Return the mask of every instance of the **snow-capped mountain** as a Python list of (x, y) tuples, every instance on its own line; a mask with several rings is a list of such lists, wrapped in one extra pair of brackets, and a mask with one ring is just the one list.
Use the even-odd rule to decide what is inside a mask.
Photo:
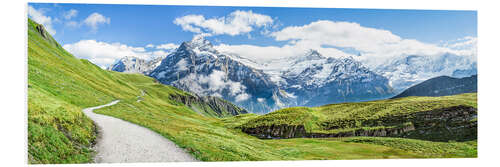
[(243, 107), (249, 111), (265, 113), (283, 107), (288, 106), (281, 103), (282, 101), (286, 101), (286, 97), (279, 89), (277, 85), (270, 81), (269, 76), (260, 70), (249, 67), (215, 50), (210, 42), (201, 37), (196, 37), (191, 41), (182, 43), (176, 51), (166, 57), (156, 69), (152, 71), (149, 75), (164, 84), (172, 85), (184, 90), (192, 92), (204, 96), (214, 96), (221, 97)]
[(243, 57), (235, 53), (218, 51), (210, 42), (201, 37), (196, 37), (190, 41), (182, 43), (176, 50), (164, 58), (159, 58), (149, 61), (128, 57), (119, 60), (110, 69), (116, 71), (142, 73), (155, 78), (162, 83), (172, 85), (184, 90), (204, 96), (212, 96), (221, 97), (254, 113), (266, 113), (279, 108), (295, 106), (315, 106), (333, 103), (371, 100), (384, 98), (392, 96), (409, 87), (431, 78), (438, 76), (466, 77), (477, 73), (477, 66), (474, 57), (466, 57), (450, 53), (438, 55), (402, 55), (376, 66), (365, 66), (359, 57), (345, 57), (333, 55), (323, 56), (318, 51), (310, 50), (303, 54), (280, 58), (274, 58), (270, 54), (266, 60), (249, 57)]
[(130, 57), (127, 56), (120, 59), (110, 66), (108, 69), (109, 70), (128, 73), (141, 73), (147, 75), (152, 71), (158, 66), (160, 65), (161, 61), (164, 57), (157, 57), (150, 60), (140, 59), (142, 58)]
[(360, 101), (383, 98), (388, 97), (394, 94), (392, 89), (388, 84), (388, 79), (373, 72), (351, 57), (340, 57), (336, 58), (323, 56), (317, 50), (309, 50), (303, 55), (270, 60), (266, 61), (251, 60), (243, 58), (233, 54), (231, 56), (254, 68), (262, 70), (271, 77), (271, 81), (277, 84), (281, 90), (287, 93), (287, 96), (294, 98), (292, 106), (315, 106), (339, 102)]
[(472, 59), (450, 53), (446, 53), (441, 55), (426, 56), (416, 55), (411, 55), (401, 56), (387, 63), (385, 63), (375, 68), (374, 71), (388, 78), (392, 87), (398, 92), (399, 92), (411, 86), (431, 78), (441, 76), (466, 77), (477, 74), (477, 69), (476, 62)]
[(325, 57), (316, 51), (312, 50), (310, 52), (292, 62), (288, 69), (282, 72), (282, 76), (285, 80), (285, 84), (281, 84), (282, 88), (288, 92), (293, 92), (297, 99), (298, 105), (315, 106), (338, 102), (359, 101), (383, 98), (392, 95), (393, 91), (388, 83), (388, 79), (371, 71), (359, 62), (350, 57), (343, 57), (339, 58)]
[(357, 101), (388, 97), (393, 94), (387, 79), (369, 70), (353, 59), (348, 57), (344, 58), (326, 58), (316, 51), (312, 50), (301, 56), (262, 62), (243, 58), (233, 54), (220, 53), (206, 40), (201, 37), (196, 37), (191, 41), (182, 43), (176, 51), (166, 57), (156, 69), (148, 75), (165, 84), (173, 85), (179, 88), (205, 96), (218, 96), (230, 101), (254, 113), (266, 113), (279, 108), (294, 106), (314, 106), (338, 102)]

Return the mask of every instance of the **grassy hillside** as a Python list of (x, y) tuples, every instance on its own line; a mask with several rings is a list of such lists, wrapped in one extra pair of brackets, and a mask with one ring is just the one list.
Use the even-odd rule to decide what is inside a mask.
[[(171, 111), (178, 111), (187, 116), (193, 116), (197, 119), (208, 119), (201, 115), (212, 117), (228, 116), (228, 113), (217, 113), (207, 110), (195, 112), (176, 101), (170, 100), (170, 95), (187, 96), (191, 95), (175, 88), (157, 83), (154, 79), (137, 74), (125, 74), (103, 70), (86, 60), (79, 60), (66, 51), (46, 32), (42, 26), (28, 19), (28, 155), (30, 163), (77, 163), (88, 162), (92, 160), (92, 151), (89, 149), (96, 136), (95, 128), (91, 120), (80, 111), (84, 108), (104, 104), (116, 99), (122, 99), (124, 104), (131, 106), (138, 104), (145, 105), (152, 109), (163, 110), (175, 108)], [(137, 99), (145, 98), (149, 100), (137, 102)]]
[(436, 142), (419, 140), (411, 139), (397, 138), (383, 137), (385, 138), (377, 137), (353, 137), (351, 138), (342, 139), (344, 142), (348, 142), (373, 144), (386, 146), (416, 153), (422, 156), (429, 157), (444, 158), (467, 157), (477, 157), (477, 140), (464, 142)]
[[(317, 107), (295, 107), (283, 109), (260, 116), (249, 118), (244, 121), (240, 121), (241, 125), (232, 125), (248, 133), (263, 137), (269, 136), (281, 138), (287, 138), (295, 136), (353, 136), (370, 134), (382, 136), (386, 136), (389, 131), (396, 134), (392, 136), (400, 136), (438, 141), (457, 140), (473, 140), (477, 138), (476, 132), (474, 126), (478, 125), (474, 117), (475, 111), (465, 111), (469, 108), (472, 109), (477, 108), (477, 93), (470, 93), (460, 95), (437, 97), (412, 97), (365, 102), (334, 104)], [(402, 134), (402, 132), (411, 131), (418, 127), (417, 131), (425, 128), (429, 131), (422, 134), (416, 133)], [(447, 127), (452, 125), (458, 127), (472, 127), (464, 130), (449, 131)]]
[[(262, 117), (254, 114), (247, 114), (220, 119), (221, 114), (209, 110), (197, 111), (170, 97), (175, 96), (189, 96), (190, 94), (179, 90), (173, 87), (160, 84), (153, 79), (142, 75), (134, 74), (125, 74), (103, 70), (86, 60), (77, 59), (62, 48), (44, 31), (40, 31), (39, 25), (28, 19), (28, 153), (29, 163), (86, 163), (92, 161), (93, 152), (89, 149), (96, 136), (95, 127), (90, 119), (81, 112), (83, 108), (105, 104), (117, 99), (121, 100), (117, 105), (97, 110), (95, 112), (112, 116), (135, 123), (153, 130), (171, 140), (200, 160), (205, 161), (279, 160), (336, 159), (410, 158), (443, 157), (466, 157), (471, 155), (462, 154), (463, 150), (459, 149), (430, 156), (414, 151), (376, 143), (346, 141), (333, 139), (298, 139), (276, 140), (262, 140), (246, 134), (236, 127)], [(317, 119), (325, 119), (327, 114), (319, 115), (317, 109), (304, 108), (300, 113), (293, 115), (282, 115), (292, 120), (312, 122)], [(413, 143), (416, 141), (401, 139), (406, 142)], [(221, 116), (229, 116), (223, 112)], [(458, 143), (461, 147), (465, 143)], [(314, 129), (314, 124), (309, 126)], [(310, 115), (304, 113), (315, 113)]]
[(442, 108), (461, 105), (471, 106), (477, 108), (477, 94), (474, 93), (451, 96), (437, 97), (411, 97), (405, 98), (374, 101), (367, 102), (334, 104), (317, 107), (295, 107), (283, 109), (250, 119), (243, 123), (240, 127), (253, 127), (277, 125), (283, 124), (294, 125), (305, 125), (306, 131), (311, 132), (325, 132), (324, 126), (335, 126), (347, 128), (361, 127), (362, 122), (368, 120), (386, 117), (393, 117), (418, 112)]

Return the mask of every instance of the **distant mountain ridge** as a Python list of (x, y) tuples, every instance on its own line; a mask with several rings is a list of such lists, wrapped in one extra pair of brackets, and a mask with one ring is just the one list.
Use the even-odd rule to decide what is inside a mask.
[(388, 84), (388, 79), (371, 71), (360, 63), (351, 58), (328, 58), (323, 56), (315, 50), (311, 50), (301, 57), (281, 60), (277, 70), (270, 70), (266, 68), (275, 65), (271, 63), (265, 67), (248, 60), (244, 60), (236, 55), (222, 53), (215, 49), (209, 41), (201, 37), (195, 37), (191, 41), (183, 42), (177, 50), (163, 59), (160, 65), (149, 74), (162, 83), (175, 86), (181, 89), (204, 96), (212, 96), (221, 97), (255, 113), (266, 113), (280, 108), (296, 106), (314, 106), (339, 102), (359, 101), (387, 97), (393, 94), (392, 89)]
[(108, 70), (127, 73), (141, 73), (147, 75), (152, 71), (158, 66), (160, 65), (161, 61), (164, 57), (157, 57), (150, 60), (147, 60), (139, 58), (126, 56), (120, 59), (109, 67), (108, 66)]
[(286, 106), (279, 106), (279, 102), (286, 98), (282, 92), (280, 92), (277, 85), (270, 81), (269, 76), (259, 70), (254, 69), (234, 60), (230, 57), (215, 50), (210, 42), (200, 37), (187, 42), (183, 42), (176, 51), (166, 57), (156, 69), (152, 71), (149, 75), (164, 84), (171, 85), (187, 91), (195, 93), (201, 96), (212, 96), (221, 97), (238, 105), (252, 112), (261, 111), (270, 111)]
[(444, 76), (461, 77), (477, 74), (477, 66), (474, 60), (450, 53), (434, 57), (418, 55), (403, 55), (387, 63), (374, 67), (368, 68), (355, 58), (346, 56), (338, 57), (324, 56), (316, 50), (310, 50), (305, 53), (290, 57), (271, 59), (259, 59), (244, 57), (234, 53), (220, 52), (207, 40), (202, 37), (196, 37), (189, 41), (183, 42), (177, 49), (164, 58), (147, 61), (142, 59), (125, 57), (108, 69), (115, 71), (134, 73), (141, 73), (151, 76), (163, 84), (172, 85), (186, 91), (192, 92), (201, 96), (213, 96), (222, 98), (255, 113), (266, 113), (280, 108), (298, 106), (318, 106), (332, 103), (353, 102), (382, 99), (391, 97), (415, 84), (430, 78), (442, 75)]
[(395, 58), (374, 68), (374, 71), (388, 78), (391, 86), (395, 89), (395, 92), (400, 92), (418, 83), (434, 77), (443, 76), (450, 76), (459, 78), (477, 74), (477, 68), (475, 60), (470, 58), (450, 53), (443, 53), (445, 54), (432, 56), (418, 55), (403, 55)]
[(469, 77), (459, 78), (455, 78), (447, 76), (443, 76), (435, 77), (413, 86), (407, 89), (401, 93), (393, 97), (394, 98), (406, 97), (411, 96), (444, 96), (460, 94), (465, 93), (472, 93), (477, 92), (477, 75), (473, 75)]

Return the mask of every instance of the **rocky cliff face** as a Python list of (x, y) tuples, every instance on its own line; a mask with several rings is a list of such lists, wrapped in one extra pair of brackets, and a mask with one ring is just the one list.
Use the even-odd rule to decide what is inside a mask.
[[(303, 125), (278, 125), (264, 126), (253, 128), (242, 128), (242, 131), (259, 138), (268, 139), (296, 138), (307, 137), (313, 138), (334, 137), (368, 136), (381, 137), (400, 137), (411, 138), (435, 141), (446, 141), (451, 140), (460, 141), (464, 141), (477, 139), (477, 121), (474, 120), (477, 116), (477, 109), (469, 106), (455, 106), (451, 107), (438, 109), (397, 116), (377, 118), (379, 119), (366, 120), (359, 124), (352, 120), (347, 120), (333, 123), (325, 122), (321, 124), (326, 132), (307, 132)], [(337, 133), (331, 130), (339, 130)]]
[(49, 33), (42, 24), (39, 24), (35, 25), (35, 27), (33, 27), (47, 42), (57, 47), (61, 47), (61, 46)]

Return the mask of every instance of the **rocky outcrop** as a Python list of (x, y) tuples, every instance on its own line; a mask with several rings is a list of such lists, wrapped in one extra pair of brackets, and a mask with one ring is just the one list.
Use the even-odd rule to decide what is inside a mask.
[(415, 127), (411, 124), (405, 125), (400, 127), (396, 127), (373, 129), (365, 129), (361, 128), (349, 130), (333, 133), (321, 133), (319, 132), (307, 133), (303, 125), (289, 125), (283, 124), (281, 125), (264, 126), (253, 128), (242, 128), (242, 131), (251, 135), (264, 139), (274, 139), (297, 138), (305, 138), (303, 137), (312, 138), (342, 137), (363, 136), (383, 137), (390, 136), (395, 136), (409, 132), (415, 130)]
[(290, 138), (294, 138), (307, 137), (308, 135), (303, 125), (290, 125), (282, 124), (282, 125), (260, 126), (261, 127), (251, 128), (242, 128), (242, 131), (251, 135), (264, 139), (273, 139)]
[(334, 122), (325, 122), (321, 123), (322, 127), (325, 132), (308, 132), (303, 125), (288, 125), (284, 124), (280, 125), (263, 126), (252, 128), (241, 127), (242, 131), (248, 134), (264, 139), (272, 139), (295, 138), (307, 137), (312, 138), (341, 137), (363, 136), (384, 137), (399, 137), (420, 139), (436, 141), (447, 141), (451, 140), (460, 141), (464, 141), (477, 139), (477, 121), (474, 120), (477, 116), (477, 109), (473, 107), (460, 105), (456, 106), (408, 114), (404, 114), (397, 116), (389, 116), (376, 119), (371, 119), (365, 120), (360, 123), (352, 120), (346, 120)]
[(55, 42), (55, 40), (44, 27), (42, 24), (36, 24), (35, 22), (35, 26), (34, 28), (36, 31), (37, 32), (41, 35), (41, 37), (48, 41), (49, 43), (56, 46), (57, 47), (61, 47), (59, 43), (58, 44), (56, 40)]
[(172, 95), (171, 94), (170, 99), (183, 104), (187, 106), (192, 108), (195, 111), (199, 112), (203, 112), (210, 115), (211, 110), (212, 111), (216, 113), (217, 117), (233, 116), (241, 114), (245, 114), (249, 112), (248, 111), (220, 98), (217, 97), (207, 96), (202, 97), (194, 95)]

